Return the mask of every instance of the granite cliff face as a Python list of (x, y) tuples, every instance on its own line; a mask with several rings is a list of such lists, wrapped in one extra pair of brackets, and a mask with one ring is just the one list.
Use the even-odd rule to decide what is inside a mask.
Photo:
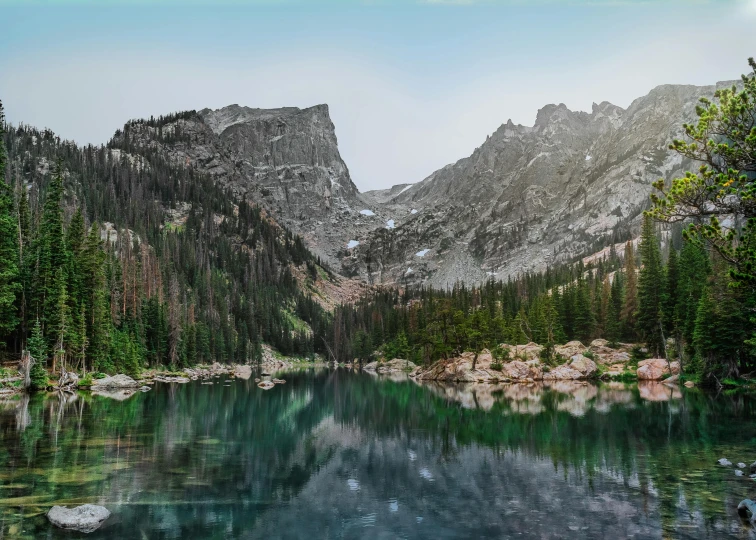
[(388, 235), (383, 229), (373, 232), (358, 245), (358, 253), (345, 262), (348, 271), (371, 277), (376, 281), (427, 281), (440, 286), (457, 280), (480, 281), (494, 275), (501, 279), (524, 271), (544, 269), (546, 265), (570, 261), (628, 237), (637, 229), (641, 212), (647, 207), (652, 182), (661, 177), (669, 179), (694, 165), (667, 150), (672, 139), (682, 136), (682, 123), (695, 120), (695, 107), (700, 97), (713, 95), (717, 87), (665, 85), (634, 101), (626, 110), (606, 102), (593, 106), (591, 113), (570, 111), (565, 105), (548, 105), (539, 111), (533, 127), (514, 125), (510, 120), (491, 135), (471, 156), (440, 169), (422, 181), (391, 196), (391, 190), (363, 196), (380, 201), (382, 212), (406, 216)]
[(216, 110), (207, 109), (176, 114), (157, 121), (132, 121), (116, 134), (116, 138), (127, 138), (131, 150), (138, 153), (156, 151), (172, 161), (207, 173), (224, 186), (235, 201), (245, 198), (261, 205), (280, 222), (306, 238), (311, 249), (332, 263), (341, 237), (338, 224), (341, 219), (359, 218), (359, 194), (339, 153), (334, 127), (326, 104), (307, 108), (255, 109), (233, 105)]
[(303, 236), (309, 248), (338, 272), (374, 283), (403, 284), (425, 282), (441, 286), (460, 280), (477, 283), (493, 275), (502, 280), (522, 272), (544, 269), (547, 265), (571, 261), (631, 236), (638, 227), (640, 213), (647, 207), (652, 182), (661, 177), (669, 179), (692, 166), (667, 149), (671, 140), (682, 135), (681, 124), (695, 120), (695, 107), (700, 97), (711, 97), (717, 87), (663, 85), (623, 109), (606, 102), (593, 106), (591, 113), (570, 111), (565, 105), (548, 105), (539, 110), (533, 127), (505, 123), (468, 157), (446, 166), (416, 184), (360, 194), (350, 178), (348, 168), (339, 154), (335, 132), (326, 104), (308, 108), (254, 109), (234, 105), (216, 110), (182, 113), (157, 121), (133, 121), (116, 134), (141, 150), (160, 152), (172, 160), (209, 173), (237, 200), (244, 197), (263, 206), (279, 221)]

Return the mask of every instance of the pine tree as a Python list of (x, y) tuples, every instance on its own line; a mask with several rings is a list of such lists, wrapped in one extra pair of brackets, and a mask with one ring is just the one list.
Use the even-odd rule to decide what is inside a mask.
[(48, 378), (46, 369), (47, 357), (47, 344), (44, 338), (39, 320), (36, 321), (29, 339), (27, 345), (30, 354), (33, 359), (33, 363), (30, 371), (31, 389), (41, 389), (46, 387)]
[(682, 351), (689, 359), (695, 354), (694, 341), (695, 324), (699, 303), (707, 282), (710, 271), (709, 257), (705, 250), (699, 245), (689, 241), (685, 241), (682, 248), (679, 259), (679, 266), (678, 296), (675, 311), (675, 319), (677, 323), (682, 344)]
[(623, 294), (623, 285), (622, 272), (616, 271), (611, 285), (610, 300), (610, 305), (608, 319), (606, 339), (612, 343), (618, 342), (621, 336), (622, 320)]
[(42, 323), (43, 331), (48, 337), (50, 345), (54, 345), (59, 336), (58, 331), (64, 323), (60, 318), (62, 312), (60, 308), (60, 295), (65, 286), (66, 277), (63, 273), (66, 261), (66, 255), (63, 225), (63, 216), (61, 207), (63, 195), (63, 178), (62, 165), (59, 161), (47, 191), (40, 228), (37, 260), (37, 272), (34, 278), (35, 285), (33, 310), (34, 316), (40, 319)]
[(657, 357), (664, 354), (665, 344), (662, 339), (662, 308), (664, 277), (659, 244), (655, 231), (654, 223), (649, 215), (644, 215), (640, 244), (641, 263), (642, 265), (638, 281), (638, 296), (637, 329), (650, 350), (654, 351)]
[(631, 340), (635, 338), (636, 334), (636, 315), (638, 304), (638, 298), (636, 266), (635, 260), (634, 249), (632, 241), (627, 241), (625, 248), (625, 258), (624, 273), (625, 287), (622, 312), (621, 317), (623, 325), (623, 334)]
[(665, 330), (667, 334), (675, 337), (676, 341), (679, 341), (679, 326), (677, 318), (677, 307), (679, 299), (679, 257), (678, 253), (674, 248), (670, 248), (665, 274), (664, 291), (662, 305), (662, 309), (664, 316)]
[(595, 313), (592, 308), (592, 304), (589, 284), (581, 276), (578, 280), (576, 301), (575, 308), (575, 327), (576, 337), (585, 343), (589, 343), (592, 338), (596, 322)]
[(19, 307), (17, 298), (21, 290), (19, 263), (18, 229), (14, 206), (12, 189), (5, 179), (7, 161), (4, 141), (5, 119), (1, 101), (0, 104), (0, 350), (6, 340), (15, 330), (19, 322)]

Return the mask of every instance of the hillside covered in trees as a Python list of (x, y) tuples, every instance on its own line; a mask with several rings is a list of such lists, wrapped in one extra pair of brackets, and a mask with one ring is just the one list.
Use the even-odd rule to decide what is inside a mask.
[[(750, 376), (756, 367), (756, 204), (756, 63), (750, 58), (751, 74), (742, 76), (743, 86), (717, 90), (714, 101), (703, 98), (697, 108), (698, 123), (683, 126), (687, 140), (673, 140), (670, 150), (702, 164), (698, 170), (668, 183), (657, 181), (651, 209), (645, 213), (639, 244), (628, 242), (621, 257), (614, 251), (586, 267), (582, 263), (524, 276), (504, 283), (492, 281), (480, 287), (455, 286), (452, 290), (417, 289), (403, 292), (387, 291), (336, 312), (334, 319), (334, 347), (340, 356), (367, 358), (378, 344), (386, 356), (400, 356), (422, 363), (505, 344), (516, 345), (533, 341), (544, 345), (543, 360), (553, 361), (553, 345), (575, 339), (587, 342), (595, 338), (646, 344), (646, 354), (680, 358), (685, 373), (714, 383), (725, 377)], [(663, 257), (659, 236), (660, 229), (672, 238)]]
[(330, 279), (299, 238), (277, 224), (269, 215), (243, 200), (236, 202), (203, 174), (167, 163), (157, 154), (129, 154), (113, 142), (109, 147), (79, 147), (50, 133), (25, 126), (11, 127), (0, 121), (3, 132), (0, 144), (0, 341), (5, 357), (12, 357), (27, 348), (50, 369), (65, 363), (68, 369), (136, 373), (144, 367), (160, 365), (179, 367), (204, 362), (253, 362), (260, 359), (262, 342), (269, 344), (285, 354), (309, 356), (324, 346), (319, 337), (328, 323), (328, 313), (296, 281), (291, 268), (302, 267), (309, 280)]

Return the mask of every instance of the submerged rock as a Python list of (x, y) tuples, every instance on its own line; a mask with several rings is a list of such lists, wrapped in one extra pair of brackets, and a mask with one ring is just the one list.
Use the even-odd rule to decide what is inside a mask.
[(721, 458), (718, 460), (718, 464), (724, 466), (730, 466), (733, 464), (726, 458)]
[(273, 378), (271, 382), (275, 384), (285, 384), (286, 382), (285, 380), (276, 378)]
[(132, 378), (124, 374), (118, 374), (113, 376), (107, 377), (100, 379), (95, 379), (92, 384), (92, 389), (101, 388), (137, 388), (141, 385)]
[(275, 387), (274, 383), (268, 380), (265, 380), (260, 382), (257, 386), (262, 389), (265, 390), (269, 390)]
[(737, 508), (738, 513), (741, 517), (754, 521), (754, 518), (756, 518), (756, 503), (750, 499), (745, 499), (740, 502)]
[(94, 531), (110, 516), (110, 512), (105, 508), (101, 506), (90, 504), (86, 504), (73, 508), (69, 508), (61, 506), (54, 506), (48, 511), (47, 516), (48, 520), (55, 526), (63, 529), (79, 531), (85, 533), (90, 533)]

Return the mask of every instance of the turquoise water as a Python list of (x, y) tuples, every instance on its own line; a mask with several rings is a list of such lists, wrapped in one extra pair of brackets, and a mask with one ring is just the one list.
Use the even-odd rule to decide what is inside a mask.
[(715, 464), (720, 457), (750, 463), (756, 460), (756, 400), (744, 395), (709, 395), (696, 390), (680, 392), (660, 385), (636, 386), (558, 383), (553, 386), (420, 386), (402, 377), (391, 380), (340, 370), (284, 373), (287, 383), (264, 392), (251, 381), (215, 379), (215, 384), (164, 384), (123, 401), (83, 393), (65, 401), (54, 395), (0, 403), (0, 529), (2, 538), (74, 538), (80, 535), (54, 529), (43, 515), (52, 504), (98, 503), (110, 508), (112, 516), (92, 538), (756, 538), (752, 529), (739, 520), (734, 508), (743, 497), (756, 495), (756, 482)]

